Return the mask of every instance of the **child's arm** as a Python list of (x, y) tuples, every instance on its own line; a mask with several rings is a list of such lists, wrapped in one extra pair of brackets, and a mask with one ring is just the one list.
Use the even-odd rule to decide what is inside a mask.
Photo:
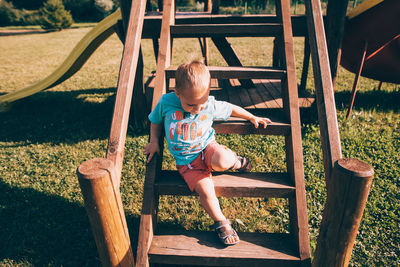
[(263, 124), (264, 126), (264, 128), (266, 128), (268, 123), (271, 123), (271, 120), (267, 118), (259, 117), (258, 117), (254, 115), (242, 108), (238, 106), (234, 105), (232, 105), (233, 107), (231, 116), (236, 117), (242, 118), (247, 120), (254, 124), (255, 127), (258, 128), (259, 124)]
[(156, 152), (158, 154), (160, 153), (159, 140), (160, 135), (161, 137), (162, 129), (162, 125), (151, 123), (150, 132), (150, 141), (144, 148), (144, 154), (148, 155), (147, 163), (149, 163)]

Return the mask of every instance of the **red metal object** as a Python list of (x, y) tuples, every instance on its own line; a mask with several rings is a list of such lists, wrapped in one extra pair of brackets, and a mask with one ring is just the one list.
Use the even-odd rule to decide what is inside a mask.
[(341, 65), (349, 71), (357, 74), (363, 57), (365, 42), (368, 43), (365, 59), (361, 72), (361, 76), (385, 82), (400, 83), (400, 0), (386, 0), (347, 21), (346, 27), (342, 45), (342, 50)]

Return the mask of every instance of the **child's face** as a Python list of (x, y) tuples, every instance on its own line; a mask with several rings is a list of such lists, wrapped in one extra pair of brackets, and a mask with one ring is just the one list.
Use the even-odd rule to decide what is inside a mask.
[(181, 93), (176, 93), (179, 98), (181, 102), (181, 103), (183, 110), (192, 114), (196, 114), (198, 113), (205, 108), (209, 95), (209, 91), (208, 89), (200, 90), (186, 89)]

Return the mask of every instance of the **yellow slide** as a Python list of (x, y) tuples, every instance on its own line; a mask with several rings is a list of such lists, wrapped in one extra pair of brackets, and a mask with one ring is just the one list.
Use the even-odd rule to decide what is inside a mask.
[(6, 108), (7, 104), (22, 98), (32, 95), (41, 91), (52, 87), (64, 81), (70, 77), (80, 69), (95, 50), (110, 36), (114, 33), (114, 26), (121, 17), (120, 9), (119, 9), (101, 21), (81, 39), (61, 65), (52, 73), (44, 79), (32, 85), (10, 93), (0, 96), (0, 110)]

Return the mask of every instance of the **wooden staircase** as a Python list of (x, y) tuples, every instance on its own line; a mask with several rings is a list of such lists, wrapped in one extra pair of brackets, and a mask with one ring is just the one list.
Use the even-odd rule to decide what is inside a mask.
[[(147, 266), (151, 264), (229, 266), (291, 266), (310, 265), (310, 255), (303, 161), (298, 92), (297, 85), (289, 0), (276, 0), (278, 23), (195, 25), (174, 25), (175, 8), (173, 0), (164, 0), (163, 15), (153, 101), (153, 108), (167, 89), (168, 80), (174, 77), (176, 68), (170, 65), (172, 38), (201, 37), (217, 37), (260, 36), (275, 37), (279, 46), (280, 55), (279, 68), (259, 67), (209, 67), (212, 78), (221, 79), (280, 79), (283, 108), (274, 111), (273, 122), (265, 129), (261, 128), (257, 129), (249, 122), (233, 118), (227, 121), (213, 123), (217, 133), (272, 135), (284, 136), (285, 140), (287, 171), (283, 173), (213, 173), (213, 179), (217, 196), (230, 197), (245, 197), (284, 198), (289, 200), (290, 233), (239, 233), (241, 240), (239, 244), (229, 247), (221, 246), (213, 232), (187, 231), (163, 231), (157, 228), (157, 218), (158, 200), (161, 195), (192, 195), (185, 183), (176, 171), (162, 170), (162, 156), (155, 156), (146, 168), (142, 211), (140, 223), (136, 266)], [(263, 115), (269, 117), (269, 109), (262, 109)]]

